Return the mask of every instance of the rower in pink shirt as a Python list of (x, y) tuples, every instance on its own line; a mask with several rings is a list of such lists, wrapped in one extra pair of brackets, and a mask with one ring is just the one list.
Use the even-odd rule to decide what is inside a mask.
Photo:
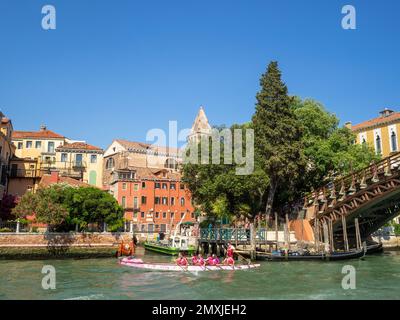
[(209, 265), (214, 265), (214, 261), (213, 256), (209, 255), (207, 259), (206, 260), (206, 264)]
[(198, 263), (198, 259), (196, 255), (194, 254), (193, 254), (191, 259), (192, 265), (197, 265)]
[(205, 261), (200, 253), (197, 258), (197, 265), (202, 266), (206, 265), (205, 264)]
[(220, 263), (220, 259), (214, 254), (212, 255), (213, 261), (213, 265), (219, 265)]

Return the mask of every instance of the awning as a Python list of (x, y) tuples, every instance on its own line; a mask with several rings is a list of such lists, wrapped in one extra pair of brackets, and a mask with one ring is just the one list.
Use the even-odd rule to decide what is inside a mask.
[(184, 222), (180, 225), (194, 225), (194, 223), (189, 221), (185, 221), (187, 222)]

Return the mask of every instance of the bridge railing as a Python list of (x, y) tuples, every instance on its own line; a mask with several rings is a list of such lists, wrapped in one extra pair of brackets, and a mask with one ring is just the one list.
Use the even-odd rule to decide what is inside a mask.
[[(200, 241), (205, 242), (230, 242), (235, 243), (246, 242), (250, 242), (251, 237), (251, 233), (250, 229), (242, 228), (209, 228), (205, 229), (200, 229)], [(268, 232), (274, 232), (275, 230), (264, 228), (258, 228), (254, 230), (255, 234), (255, 238), (256, 242), (263, 242), (267, 240)], [(284, 230), (283, 226), (279, 226), (278, 231), (281, 232)]]
[(342, 201), (348, 196), (352, 195), (361, 189), (365, 189), (370, 185), (379, 182), (392, 175), (394, 170), (400, 170), (400, 151), (371, 165), (348, 175), (344, 177), (338, 178), (317, 190), (306, 195), (304, 199), (304, 208), (314, 205), (319, 206), (318, 213), (320, 214), (328, 208), (333, 206), (338, 201)]

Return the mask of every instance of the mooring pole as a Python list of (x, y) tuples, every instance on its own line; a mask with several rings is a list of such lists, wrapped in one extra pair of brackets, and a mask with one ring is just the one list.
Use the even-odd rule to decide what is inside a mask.
[(345, 251), (349, 251), (349, 245), (348, 241), (347, 232), (346, 220), (344, 214), (341, 217), (342, 221), (343, 237), (345, 247)]
[(287, 237), (287, 245), (289, 251), (290, 249), (290, 236), (289, 221), (288, 214), (285, 215), (286, 221)]
[(361, 247), (361, 240), (359, 227), (359, 223), (358, 218), (355, 218), (354, 223), (355, 223), (356, 239), (357, 250), (359, 250)]
[(275, 233), (276, 244), (275, 246), (277, 251), (278, 249), (278, 221), (277, 212), (275, 212)]

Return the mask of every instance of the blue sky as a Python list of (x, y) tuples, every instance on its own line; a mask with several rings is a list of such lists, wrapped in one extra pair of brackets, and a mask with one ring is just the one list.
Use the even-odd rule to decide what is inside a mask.
[[(211, 124), (229, 124), (248, 121), (254, 111), (255, 95), (259, 88), (259, 78), (271, 60), (278, 61), (290, 93), (319, 100), (343, 122), (350, 120), (355, 123), (374, 117), (382, 107), (390, 107), (400, 111), (399, 91), (400, 61), (399, 57), (400, 5), (399, 0), (357, 1), (281, 0), (277, 1), (189, 0), (148, 0), (144, 1), (74, 0), (0, 0), (0, 108), (12, 121), (16, 130), (37, 130), (43, 122), (50, 129), (74, 139), (80, 139), (105, 148), (116, 138), (144, 141), (148, 130), (154, 128), (168, 128), (168, 120), (177, 120), (180, 129), (190, 127), (200, 105), (204, 106)], [(57, 12), (57, 30), (44, 31), (41, 27), (41, 7), (47, 4), (55, 5)], [(357, 11), (357, 30), (343, 30), (341, 26), (341, 8), (346, 4), (353, 4)]]

